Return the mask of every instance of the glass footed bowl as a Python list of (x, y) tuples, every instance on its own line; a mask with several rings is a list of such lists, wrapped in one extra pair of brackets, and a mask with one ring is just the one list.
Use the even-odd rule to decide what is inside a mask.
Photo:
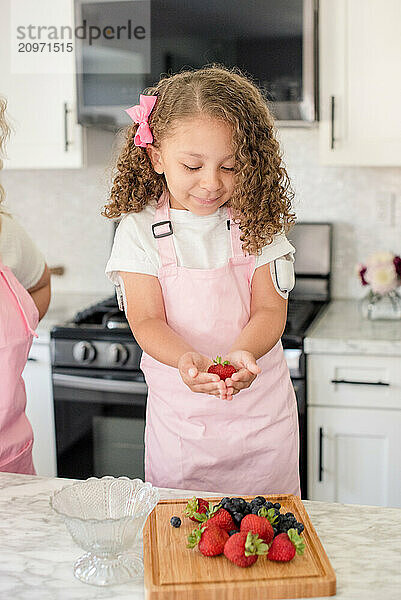
[(106, 476), (99, 479), (94, 477), (64, 487), (52, 495), (50, 502), (52, 509), (62, 517), (73, 539), (86, 553), (77, 560), (74, 566), (74, 573), (77, 578), (86, 583), (101, 586), (120, 584), (129, 580), (142, 578), (143, 572), (143, 562), (141, 554), (127, 552), (132, 548), (143, 529), (146, 519), (159, 501), (159, 491), (149, 483), (145, 483), (139, 479), (117, 478)]

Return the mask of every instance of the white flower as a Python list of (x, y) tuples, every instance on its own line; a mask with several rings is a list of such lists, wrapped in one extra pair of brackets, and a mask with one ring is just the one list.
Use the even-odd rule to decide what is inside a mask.
[(369, 265), (365, 274), (365, 279), (371, 286), (373, 292), (379, 294), (383, 295), (397, 288), (398, 283), (397, 279), (397, 275), (393, 264), (388, 264), (385, 260), (381, 263), (377, 263), (375, 266)]

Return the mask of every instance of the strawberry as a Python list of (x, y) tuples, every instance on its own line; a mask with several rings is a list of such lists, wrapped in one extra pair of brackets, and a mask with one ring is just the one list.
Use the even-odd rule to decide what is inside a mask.
[[(188, 503), (186, 508), (184, 511), (184, 515), (188, 517), (192, 520), (196, 522), (202, 522), (206, 520), (206, 513), (209, 509), (209, 503), (205, 500), (201, 498), (194, 496)], [(205, 515), (202, 518), (201, 515)]]
[(240, 527), (240, 531), (246, 532), (250, 531), (253, 533), (258, 535), (266, 544), (270, 544), (273, 539), (274, 535), (273, 527), (267, 518), (260, 516), (252, 514), (247, 514), (241, 521)]
[(230, 538), (228, 532), (217, 527), (209, 527), (206, 523), (193, 530), (191, 534), (188, 537), (188, 542), (187, 547), (194, 548), (197, 544), (201, 553), (206, 556), (216, 556), (223, 553), (226, 541)]
[(229, 537), (224, 546), (224, 555), (233, 563), (241, 567), (248, 567), (255, 563), (259, 555), (267, 554), (268, 546), (256, 535), (251, 532), (239, 532)]
[(208, 368), (208, 373), (218, 374), (221, 380), (225, 380), (230, 377), (231, 377), (233, 373), (237, 372), (237, 369), (227, 361), (222, 362), (221, 356), (217, 356), (215, 361), (213, 365)]
[(209, 517), (207, 521), (207, 526), (216, 526), (227, 531), (230, 531), (237, 528), (229, 512), (221, 507), (220, 509), (218, 505), (209, 510)]
[(304, 541), (295, 529), (289, 529), (287, 533), (279, 533), (274, 539), (271, 545), (267, 556), (269, 560), (277, 561), (281, 561), (285, 562), (293, 559), (296, 553), (301, 555), (304, 551), (305, 545)]

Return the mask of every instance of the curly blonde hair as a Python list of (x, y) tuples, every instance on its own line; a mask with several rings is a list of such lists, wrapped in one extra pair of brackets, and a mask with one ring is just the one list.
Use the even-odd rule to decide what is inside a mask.
[[(203, 115), (222, 120), (231, 127), (235, 157), (235, 190), (229, 202), (234, 217), (241, 227), (242, 248), (250, 254), (260, 254), (263, 247), (271, 242), (274, 235), (283, 230), (287, 232), (295, 221), (295, 215), (291, 211), (291, 204), (294, 196), (275, 135), (274, 119), (261, 92), (255, 84), (237, 68), (229, 69), (221, 65), (213, 64), (197, 70), (188, 70), (164, 77), (153, 87), (146, 88), (144, 94), (159, 96), (149, 119), (149, 125), (154, 139), (152, 144), (158, 149), (162, 140), (173, 133), (174, 127), (181, 119)], [(149, 203), (156, 204), (162, 192), (167, 189), (164, 175), (155, 172), (145, 148), (135, 146), (134, 139), (138, 124), (134, 123), (125, 130), (125, 143), (117, 161), (109, 200), (101, 215), (111, 218), (120, 217), (123, 213), (140, 212)]]
[[(0, 96), (0, 171), (3, 166), (3, 162), (2, 158), (5, 154), (5, 144), (10, 134), (10, 128), (6, 119), (5, 113), (7, 106), (7, 102), (4, 98)], [(0, 205), (5, 197), (5, 192), (3, 187), (0, 182)], [(2, 207), (0, 206), (0, 213), (5, 211), (2, 211)]]

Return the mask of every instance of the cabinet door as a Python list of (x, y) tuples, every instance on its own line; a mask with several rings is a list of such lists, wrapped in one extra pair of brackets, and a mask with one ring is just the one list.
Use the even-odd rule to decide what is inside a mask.
[(308, 415), (308, 498), (321, 501), (401, 507), (401, 473), (399, 467), (399, 458), (401, 454), (401, 411), (389, 410), (380, 410), (309, 407)]
[[(26, 37), (20, 43), (15, 30), (19, 13), (12, 12), (10, 0), (0, 0), (0, 61), (1, 83), (0, 94), (8, 100), (7, 114), (13, 130), (7, 145), (7, 158), (4, 162), (4, 167), (15, 169), (40, 168), (77, 168), (82, 166), (82, 131), (76, 120), (76, 93), (74, 67), (74, 51), (67, 52), (66, 39), (63, 47), (60, 39), (57, 53), (44, 44), (43, 52), (32, 52), (33, 43)], [(73, 0), (43, 0), (32, 5), (35, 10), (35, 24), (47, 23), (53, 11), (57, 11), (57, 21), (69, 26), (73, 26)], [(24, 44), (25, 52), (18, 54), (18, 58), (25, 57), (26, 73), (19, 73), (13, 58), (19, 43)], [(55, 68), (56, 64), (62, 66), (59, 73)], [(48, 65), (49, 72), (44, 72), (43, 68)]]
[(34, 433), (33, 460), (36, 471), (39, 476), (57, 476), (54, 415), (51, 373), (50, 351), (49, 344), (36, 344), (32, 346), (28, 361), (23, 373), (25, 383), (27, 399), (26, 412)]
[(401, 60), (401, 2), (396, 0), (320, 0), (319, 64), (320, 86), (320, 158), (322, 163), (328, 165), (397, 166), (401, 165), (401, 120), (399, 116), (399, 100), (401, 93), (401, 71), (399, 67)]

